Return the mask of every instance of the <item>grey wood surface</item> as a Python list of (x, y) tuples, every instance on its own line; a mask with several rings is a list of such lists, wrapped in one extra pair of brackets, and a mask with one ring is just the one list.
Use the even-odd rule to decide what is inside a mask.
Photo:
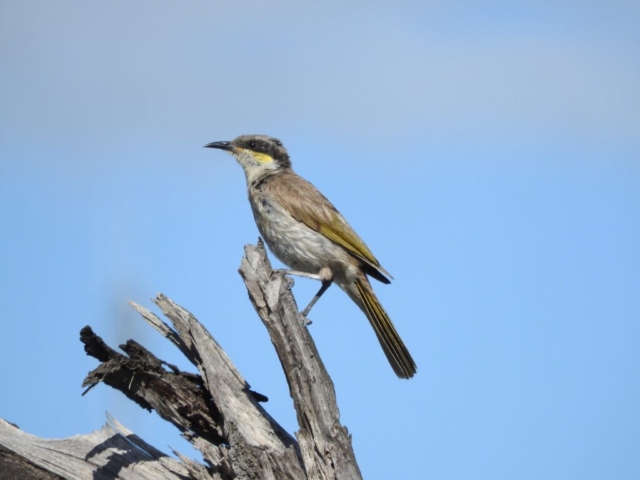
[(280, 271), (273, 271), (263, 245), (260, 241), (257, 246), (248, 245), (239, 270), (247, 288), (251, 302), (268, 331), (287, 379), (299, 426), (294, 438), (271, 417), (260, 402), (267, 398), (253, 391), (218, 343), (194, 316), (161, 293), (153, 301), (171, 323), (166, 323), (148, 309), (131, 302), (144, 319), (176, 346), (197, 369), (197, 373), (184, 372), (159, 359), (132, 339), (119, 347), (122, 353), (110, 347), (89, 327), (82, 328), (81, 337), (86, 352), (101, 362), (84, 380), (85, 394), (101, 383), (119, 390), (144, 409), (156, 411), (160, 417), (172, 423), (202, 454), (206, 464), (201, 464), (175, 452), (177, 459), (160, 452), (111, 418), (100, 431), (59, 440), (40, 439), (26, 433), (0, 419), (0, 480), (18, 478), (57, 479), (146, 479), (335, 479), (356, 480), (361, 478), (347, 429), (341, 425), (334, 387), (301, 315), (291, 291), (292, 280)]

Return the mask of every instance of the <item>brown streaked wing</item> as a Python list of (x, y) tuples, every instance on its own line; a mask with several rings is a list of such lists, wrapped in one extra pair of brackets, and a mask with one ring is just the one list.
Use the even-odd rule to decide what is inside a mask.
[(278, 182), (265, 182), (264, 188), (270, 192), (292, 215), (295, 219), (303, 223), (310, 228), (320, 233), (332, 241), (346, 249), (350, 254), (359, 259), (384, 276), (393, 278), (380, 264), (373, 254), (344, 218), (325, 196), (321, 193), (309, 182), (292, 172), (280, 172)]

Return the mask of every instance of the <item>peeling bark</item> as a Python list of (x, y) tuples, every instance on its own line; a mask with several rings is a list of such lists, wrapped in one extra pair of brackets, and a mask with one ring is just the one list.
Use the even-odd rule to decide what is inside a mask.
[(144, 409), (154, 410), (165, 420), (171, 422), (194, 447), (202, 453), (206, 466), (176, 453), (178, 461), (157, 450), (113, 420), (96, 433), (59, 440), (44, 440), (27, 434), (6, 422), (0, 420), (0, 467), (6, 472), (20, 472), (9, 478), (76, 479), (100, 478), (207, 479), (339, 479), (356, 480), (361, 478), (347, 429), (340, 424), (334, 388), (290, 290), (291, 281), (281, 272), (272, 270), (263, 245), (260, 241), (257, 246), (248, 245), (239, 270), (247, 288), (251, 302), (268, 331), (286, 376), (300, 428), (294, 439), (259, 404), (267, 398), (253, 391), (217, 342), (193, 315), (160, 293), (154, 301), (171, 323), (167, 324), (146, 308), (130, 303), (144, 319), (176, 346), (197, 369), (198, 374), (185, 372), (159, 359), (137, 342), (130, 340), (120, 346), (121, 353), (111, 348), (89, 327), (82, 328), (81, 337), (86, 352), (102, 363), (84, 379), (85, 394), (101, 382), (118, 390)]

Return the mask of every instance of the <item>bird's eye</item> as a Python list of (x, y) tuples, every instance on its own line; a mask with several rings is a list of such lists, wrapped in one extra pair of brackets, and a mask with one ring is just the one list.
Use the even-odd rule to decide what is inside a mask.
[(254, 141), (250, 141), (249, 143), (249, 147), (253, 149), (254, 148), (256, 147), (256, 142)]

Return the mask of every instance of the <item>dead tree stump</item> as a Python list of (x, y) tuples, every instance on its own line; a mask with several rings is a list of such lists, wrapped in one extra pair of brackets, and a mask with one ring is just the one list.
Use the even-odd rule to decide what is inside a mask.
[(206, 466), (174, 452), (180, 460), (169, 457), (145, 442), (112, 419), (97, 433), (60, 440), (40, 439), (22, 432), (11, 424), (0, 420), (0, 470), (2, 478), (93, 479), (99, 478), (148, 479), (339, 479), (352, 480), (361, 479), (348, 432), (340, 423), (334, 387), (302, 318), (290, 289), (291, 281), (281, 271), (273, 271), (261, 240), (257, 246), (248, 245), (239, 270), (247, 288), (251, 302), (269, 333), (287, 379), (299, 426), (294, 439), (266, 411), (260, 403), (265, 397), (253, 391), (217, 342), (193, 315), (160, 293), (154, 301), (171, 323), (171, 327), (146, 308), (130, 303), (144, 319), (176, 346), (197, 369), (198, 373), (187, 373), (159, 359), (137, 342), (130, 340), (120, 347), (124, 354), (111, 348), (89, 327), (82, 328), (81, 337), (86, 352), (102, 363), (84, 379), (85, 393), (102, 382), (120, 391), (143, 408), (156, 411), (161, 417), (176, 426), (184, 437), (204, 456)]

